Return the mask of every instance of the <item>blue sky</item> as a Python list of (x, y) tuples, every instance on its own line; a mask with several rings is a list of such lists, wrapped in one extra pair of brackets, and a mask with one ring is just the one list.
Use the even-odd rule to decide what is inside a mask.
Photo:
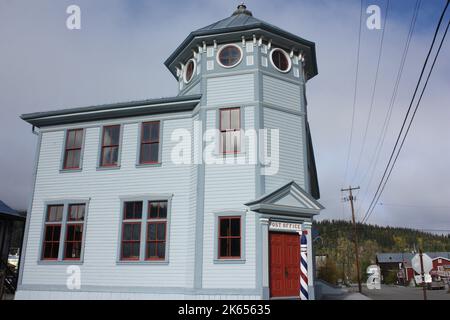
[[(33, 161), (36, 139), (29, 126), (17, 117), (22, 113), (176, 95), (176, 82), (162, 63), (191, 31), (227, 17), (233, 12), (239, 1), (188, 1), (100, 0), (42, 1), (0, 0), (0, 110), (0, 145), (5, 152), (0, 153), (0, 198), (15, 208), (26, 209), (31, 189)], [(359, 0), (281, 0), (250, 0), (245, 2), (255, 16), (316, 43), (319, 74), (307, 84), (310, 117), (323, 203), (326, 208), (320, 218), (350, 218), (349, 207), (340, 200), (344, 174), (352, 105), (359, 12)], [(449, 229), (450, 192), (449, 179), (450, 145), (448, 120), (450, 116), (450, 48), (448, 40), (443, 48), (415, 123), (389, 183), (381, 200), (385, 205), (378, 205), (369, 222), (432, 229)], [(357, 206), (366, 207), (379, 178), (405, 112), (440, 13), (446, 0), (423, 0), (384, 148), (371, 185), (361, 185)], [(361, 168), (353, 182), (357, 184), (370, 163), (377, 137), (386, 112), (413, 10), (415, 0), (391, 0), (378, 86), (367, 142), (367, 153), (362, 157)], [(360, 77), (350, 169), (354, 169), (369, 108), (381, 31), (363, 28), (361, 46)], [(82, 30), (69, 32), (65, 26), (67, 5), (78, 4), (82, 11)], [(384, 19), (387, 0), (364, 1), (364, 7), (373, 4), (380, 5)], [(363, 209), (356, 216), (363, 217)]]

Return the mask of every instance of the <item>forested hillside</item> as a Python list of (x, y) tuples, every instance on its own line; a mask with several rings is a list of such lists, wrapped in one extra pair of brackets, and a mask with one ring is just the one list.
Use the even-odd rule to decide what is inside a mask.
[[(429, 251), (450, 251), (450, 235), (437, 235), (416, 230), (404, 228), (379, 226), (375, 225), (357, 224), (358, 235), (360, 247), (360, 252), (361, 270), (365, 270), (368, 265), (375, 263), (375, 257), (377, 252), (410, 252), (417, 250), (421, 247), (425, 252)], [(355, 259), (355, 254), (353, 242), (353, 226), (350, 221), (334, 220), (323, 220), (325, 221), (315, 222), (314, 226), (318, 234), (315, 243), (316, 255), (323, 255), (327, 257), (327, 263), (326, 268), (322, 268), (322, 273), (321, 277), (331, 282), (335, 282), (338, 279), (346, 279), (355, 280), (356, 276)], [(325, 269), (327, 274), (323, 274)]]

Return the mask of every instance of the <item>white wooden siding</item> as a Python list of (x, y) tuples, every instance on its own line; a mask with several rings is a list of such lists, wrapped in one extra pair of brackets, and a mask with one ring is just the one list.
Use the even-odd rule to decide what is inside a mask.
[[(255, 198), (255, 166), (248, 164), (229, 164), (225, 165), (207, 165), (205, 169), (204, 240), (203, 269), (203, 288), (255, 288), (255, 274), (256, 270), (255, 251), (255, 217), (250, 213), (246, 213), (245, 230), (245, 264), (215, 264), (214, 260), (218, 254), (214, 250), (214, 246), (217, 236), (214, 232), (216, 223), (214, 214), (223, 211), (243, 211), (247, 208), (243, 204)], [(254, 107), (241, 108), (244, 114), (245, 128), (254, 128)], [(207, 129), (216, 128), (216, 120), (217, 110), (208, 110), (207, 115)]]
[(273, 191), (284, 184), (294, 180), (305, 189), (304, 168), (304, 139), (303, 134), (304, 118), (293, 114), (268, 108), (264, 108), (264, 128), (279, 129), (279, 153), (280, 157), (279, 166), (279, 172), (275, 175), (269, 175), (265, 177), (266, 189), (266, 193)]
[[(170, 153), (174, 144), (171, 140), (171, 134), (174, 128), (191, 128), (192, 118), (168, 120), (163, 122), (162, 151), (162, 167), (135, 168), (138, 138), (138, 122), (124, 125), (121, 166), (120, 170), (96, 171), (99, 142), (99, 127), (88, 128), (86, 134), (85, 148), (83, 152), (83, 172), (59, 173), (61, 152), (64, 139), (64, 131), (43, 132), (42, 144), (28, 238), (24, 267), (23, 284), (52, 285), (65, 285), (67, 277), (65, 265), (44, 265), (38, 264), (41, 241), (41, 235), (45, 201), (54, 199), (91, 198), (86, 224), (84, 263), (80, 265), (82, 285), (116, 286), (181, 287), (192, 284), (194, 251), (194, 222), (195, 212), (191, 211), (194, 205), (192, 196), (193, 166), (171, 164)], [(116, 264), (117, 248), (119, 243), (120, 197), (157, 194), (173, 194), (169, 237), (169, 265), (150, 265)]]
[(285, 108), (296, 111), (301, 111), (300, 104), (301, 99), (300, 98), (301, 91), (299, 85), (292, 83), (273, 77), (267, 75), (263, 75), (263, 98), (264, 102), (269, 103), (273, 105)]
[(26, 291), (20, 290), (16, 292), (15, 299), (18, 300), (186, 300), (247, 300), (257, 300), (261, 299), (261, 296), (255, 295), (231, 295), (221, 294), (223, 295), (193, 294), (169, 294), (161, 293), (157, 294), (143, 293), (130, 293), (122, 292), (118, 293), (114, 292), (83, 292), (43, 291)]
[(184, 95), (193, 95), (202, 93), (200, 91), (200, 83), (198, 83), (194, 85), (190, 88), (186, 90), (183, 94)]
[(254, 83), (254, 74), (240, 74), (242, 75), (224, 76), (207, 79), (207, 102), (208, 106), (218, 105), (235, 104), (248, 102), (252, 102), (255, 100)]

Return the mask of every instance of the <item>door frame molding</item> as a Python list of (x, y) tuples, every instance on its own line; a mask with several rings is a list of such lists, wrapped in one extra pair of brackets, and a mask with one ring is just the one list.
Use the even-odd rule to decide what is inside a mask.
[[(272, 269), (271, 262), (271, 234), (287, 234), (291, 235), (296, 234), (300, 237), (302, 231), (290, 230), (284, 231), (286, 230), (270, 230), (269, 228), (268, 233), (268, 265), (269, 287), (269, 299), (291, 299), (300, 298), (300, 290), (298, 295), (294, 296), (272, 296), (271, 285), (271, 267)], [(300, 270), (300, 262), (298, 266)], [(300, 243), (299, 244), (299, 251), (300, 249)], [(299, 237), (299, 242), (300, 242), (300, 238)]]

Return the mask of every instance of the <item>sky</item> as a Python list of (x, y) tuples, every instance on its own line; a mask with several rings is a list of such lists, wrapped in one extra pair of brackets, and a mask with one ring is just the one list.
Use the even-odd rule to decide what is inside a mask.
[[(162, 1), (128, 0), (42, 0), (38, 1), (0, 0), (0, 198), (14, 209), (27, 210), (32, 188), (32, 177), (37, 137), (31, 133), (31, 126), (20, 119), (19, 114), (66, 108), (177, 95), (177, 82), (162, 63), (190, 32), (231, 15), (239, 1), (221, 0)], [(380, 179), (410, 100), (438, 20), (447, 0), (422, 0), (415, 28), (387, 133), (375, 170), (369, 168), (375, 153), (375, 148), (389, 104), (416, 0), (391, 0), (388, 12), (385, 0), (363, 0), (364, 11), (353, 135), (348, 166), (347, 160), (353, 105), (360, 6), (360, 0), (247, 0), (246, 4), (256, 17), (316, 43), (319, 74), (307, 83), (308, 108), (321, 191), (321, 203), (326, 207), (318, 219), (351, 219), (349, 203), (343, 201), (340, 189), (351, 184), (362, 188), (356, 192), (357, 220), (362, 218)], [(390, 180), (368, 223), (426, 229), (450, 229), (450, 60), (450, 42), (446, 40), (414, 123)], [(364, 23), (369, 16), (364, 10), (371, 4), (381, 7), (382, 23), (387, 16), (378, 80), (365, 145), (362, 153), (363, 138), (370, 108), (382, 30), (369, 30)], [(66, 8), (73, 3), (81, 7), (81, 30), (67, 30), (66, 25)], [(358, 168), (358, 154), (362, 154)]]

